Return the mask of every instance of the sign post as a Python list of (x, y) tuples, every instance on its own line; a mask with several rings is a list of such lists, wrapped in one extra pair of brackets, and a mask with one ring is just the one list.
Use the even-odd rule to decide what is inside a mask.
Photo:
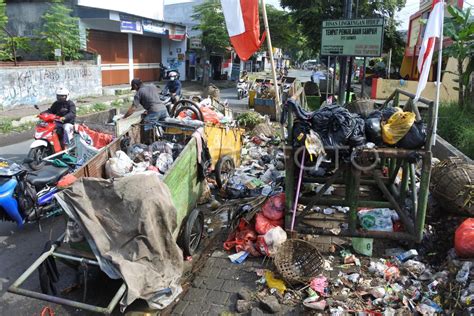
[(359, 19), (337, 20), (324, 21), (322, 25), (321, 55), (339, 56), (370, 57), (381, 57), (383, 45), (384, 18), (376, 18), (372, 19)]

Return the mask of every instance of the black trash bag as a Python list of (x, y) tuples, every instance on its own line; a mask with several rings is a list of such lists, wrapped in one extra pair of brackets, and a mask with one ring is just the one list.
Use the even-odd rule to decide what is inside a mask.
[(405, 136), (398, 142), (397, 141), (396, 147), (407, 149), (418, 149), (424, 146), (427, 137), (426, 130), (426, 124), (421, 120), (415, 122)]
[(400, 108), (389, 106), (391, 107), (386, 107), (382, 109), (379, 111), (373, 111), (376, 112), (380, 112), (382, 116), (383, 121), (387, 121), (393, 114), (400, 110)]
[(294, 148), (298, 148), (304, 145), (305, 143), (306, 135), (310, 133), (311, 128), (310, 124), (306, 121), (295, 121), (293, 127), (293, 146)]
[(352, 132), (348, 140), (348, 144), (352, 147), (356, 147), (364, 145), (367, 141), (366, 142), (365, 127), (365, 122), (361, 117), (357, 116), (356, 116), (354, 117), (353, 118), (353, 123)]
[(346, 145), (357, 146), (361, 145), (365, 142), (364, 121), (356, 114), (351, 114), (345, 107), (337, 106), (326, 106), (316, 112), (312, 119), (312, 124), (313, 128), (320, 136), (324, 146), (342, 146)]
[(377, 111), (372, 112), (365, 121), (365, 133), (367, 141), (373, 143), (377, 146), (382, 146), (383, 144), (381, 124), (382, 116), (382, 112), (377, 110)]

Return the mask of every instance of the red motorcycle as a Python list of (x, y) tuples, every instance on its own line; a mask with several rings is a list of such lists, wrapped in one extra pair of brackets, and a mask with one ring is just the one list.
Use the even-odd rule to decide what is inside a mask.
[(35, 141), (30, 146), (28, 157), (28, 164), (31, 169), (38, 170), (45, 165), (43, 159), (55, 153), (62, 151), (63, 149), (57, 130), (55, 122), (59, 121), (60, 117), (54, 114), (43, 112), (38, 115), (39, 121), (35, 129)]

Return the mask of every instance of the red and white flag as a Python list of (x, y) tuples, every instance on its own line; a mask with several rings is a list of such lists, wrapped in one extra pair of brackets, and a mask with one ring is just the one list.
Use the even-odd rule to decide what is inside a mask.
[(265, 37), (265, 31), (261, 39), (260, 37), (259, 15), (258, 8), (258, 0), (221, 0), (221, 4), (224, 15), (227, 28), (231, 43), (240, 59), (247, 60), (259, 49)]
[(417, 101), (421, 95), (422, 92), (426, 86), (431, 65), (436, 37), (442, 40), (442, 29), (444, 17), (444, 1), (440, 0), (433, 0), (432, 7), (425, 30), (418, 58), (417, 68), (420, 74), (416, 95), (414, 100)]

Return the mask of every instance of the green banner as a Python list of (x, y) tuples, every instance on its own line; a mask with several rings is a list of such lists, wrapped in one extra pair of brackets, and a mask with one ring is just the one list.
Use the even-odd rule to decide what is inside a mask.
[(375, 57), (380, 57), (382, 53), (384, 28), (384, 18), (376, 18), (374, 19), (364, 19), (336, 20), (324, 21), (322, 25), (321, 55), (340, 56)]

